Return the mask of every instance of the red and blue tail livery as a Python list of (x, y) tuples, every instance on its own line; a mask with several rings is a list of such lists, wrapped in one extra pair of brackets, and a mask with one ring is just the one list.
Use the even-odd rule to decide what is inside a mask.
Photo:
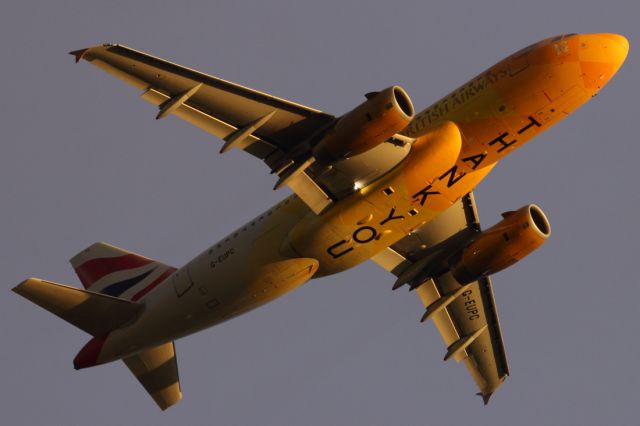
[(98, 242), (90, 246), (73, 257), (70, 261), (84, 287), (91, 291), (135, 301), (139, 300), (146, 294), (169, 277), (176, 269), (162, 263), (102, 242)]

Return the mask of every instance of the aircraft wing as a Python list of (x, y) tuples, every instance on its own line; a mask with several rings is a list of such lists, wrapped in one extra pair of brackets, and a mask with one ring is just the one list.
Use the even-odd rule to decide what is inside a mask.
[[(71, 52), (77, 62), (83, 59), (142, 91), (142, 98), (158, 107), (157, 119), (174, 115), (223, 140), (222, 153), (234, 148), (241, 149), (263, 160), (274, 174), (282, 175), (287, 168), (308, 153), (314, 136), (333, 125), (336, 118), (320, 111), (202, 73), (118, 44), (105, 44)], [(382, 144), (371, 151), (342, 162), (329, 170), (310, 167), (285, 182), (317, 214), (323, 212), (336, 201), (352, 193), (356, 182), (362, 187), (392, 168), (406, 156), (411, 145), (399, 135), (399, 140), (392, 144)]]
[[(457, 282), (449, 271), (435, 279), (429, 279), (417, 287), (416, 291), (426, 310), (422, 319), (433, 320), (447, 347), (445, 361), (451, 358), (464, 363), (480, 390), (480, 394), (486, 405), (490, 396), (502, 383), (509, 372), (490, 278), (484, 278), (464, 286)], [(455, 244), (480, 231), (480, 227), (473, 194), (469, 193), (450, 208), (430, 222), (373, 258), (376, 263), (399, 277), (408, 267), (422, 259), (431, 247)]]

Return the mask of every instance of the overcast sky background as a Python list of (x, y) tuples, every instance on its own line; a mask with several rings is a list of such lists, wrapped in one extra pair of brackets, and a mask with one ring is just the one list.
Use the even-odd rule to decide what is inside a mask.
[[(1, 379), (0, 423), (10, 425), (216, 424), (221, 425), (384, 425), (395, 424), (468, 425), (635, 425), (640, 401), (638, 243), (638, 109), (640, 68), (637, 55), (639, 5), (637, 1), (383, 1), (76, 1), (7, 1), (0, 17), (2, 138), (0, 156), (0, 265), (4, 292), (0, 300)], [(400, 83), (408, 92), (419, 111), (507, 55), (540, 39), (566, 32), (618, 32), (629, 38), (631, 49), (627, 62), (600, 95), (572, 116), (506, 159), (475, 191), (483, 226), (495, 224), (500, 213), (534, 201), (546, 211), (553, 228), (551, 239), (536, 253), (493, 279), (512, 374), (485, 408), (464, 365), (441, 362), (446, 349), (432, 323), (419, 324), (423, 310), (416, 295), (390, 289), (394, 278), (370, 262), (340, 275), (315, 281), (257, 311), (176, 342), (184, 400), (163, 414), (121, 362), (75, 372), (71, 361), (89, 336), (8, 290), (30, 275), (79, 286), (67, 259), (95, 241), (106, 241), (177, 266), (287, 195), (272, 191), (274, 180), (262, 163), (239, 151), (219, 156), (220, 141), (173, 117), (155, 122), (156, 110), (133, 89), (85, 62), (75, 66), (68, 51), (106, 42), (118, 42), (238, 83), (339, 115), (361, 103), (364, 93)]]

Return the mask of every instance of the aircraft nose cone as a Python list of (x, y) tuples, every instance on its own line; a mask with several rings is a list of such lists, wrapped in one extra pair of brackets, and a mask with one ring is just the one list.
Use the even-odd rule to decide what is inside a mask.
[(616, 71), (626, 59), (629, 49), (629, 41), (623, 36), (618, 34), (608, 33), (603, 33), (595, 35), (605, 40), (603, 42), (603, 50), (605, 50), (605, 55), (609, 57), (610, 61), (616, 65)]
[(628, 40), (624, 36), (610, 33), (600, 33), (598, 34), (589, 34), (580, 36), (580, 53), (579, 57), (582, 70), (585, 87), (598, 90), (604, 86), (618, 70), (626, 59), (629, 48)]

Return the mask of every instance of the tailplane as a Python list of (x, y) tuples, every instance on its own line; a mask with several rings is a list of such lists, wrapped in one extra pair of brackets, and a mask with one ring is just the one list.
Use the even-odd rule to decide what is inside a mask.
[[(80, 351), (74, 359), (74, 368), (81, 369), (97, 365), (100, 352), (110, 332), (136, 319), (141, 312), (142, 304), (86, 290), (76, 288), (36, 278), (29, 278), (14, 288), (13, 291), (68, 322), (94, 336)], [(160, 408), (164, 410), (178, 402), (182, 398), (174, 346), (172, 341), (124, 358), (123, 361)]]
[(137, 354), (123, 359), (124, 362), (131, 371), (160, 408), (164, 410), (175, 404), (182, 399), (182, 395), (179, 380), (176, 356), (174, 342), (168, 342), (168, 343), (143, 351)]
[(14, 288), (13, 291), (93, 336), (102, 336), (136, 319), (142, 308), (141, 304), (126, 300), (36, 278), (29, 278)]
[[(143, 297), (173, 274), (176, 269), (143, 256), (103, 243), (96, 243), (72, 258), (71, 262), (85, 289), (77, 288), (37, 278), (29, 278), (11, 290), (93, 336), (75, 357), (73, 362), (76, 369), (88, 368), (114, 359), (104, 355), (103, 350), (113, 331), (134, 322), (142, 313), (144, 304), (140, 302)], [(182, 397), (173, 342), (169, 342), (124, 358), (124, 362), (160, 408), (164, 410), (178, 402)]]

